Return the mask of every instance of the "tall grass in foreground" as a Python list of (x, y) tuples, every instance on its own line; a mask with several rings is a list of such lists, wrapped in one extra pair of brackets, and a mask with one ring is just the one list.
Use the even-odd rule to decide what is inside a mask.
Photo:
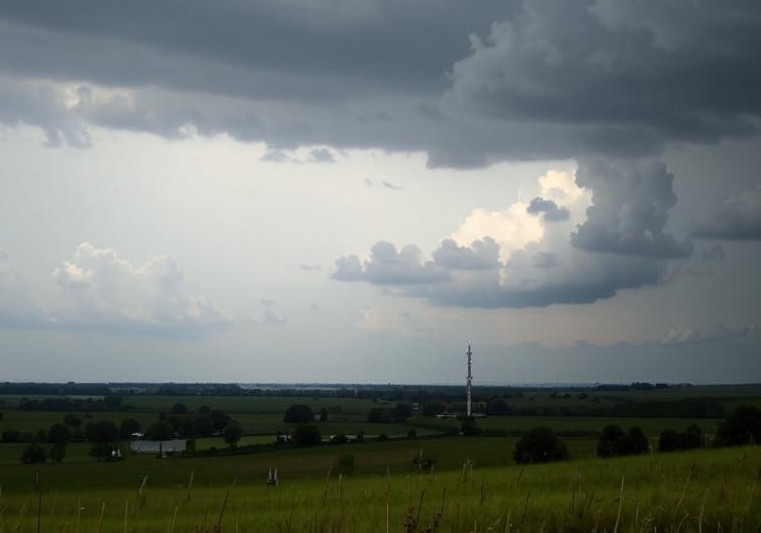
[(27, 490), (0, 491), (0, 532), (36, 531), (38, 518), (43, 531), (82, 532), (130, 532), (266, 531), (281, 532), (492, 531), (761, 531), (761, 447), (751, 447), (539, 465), (481, 469), (476, 466), (443, 472), (392, 474), (353, 478), (339, 475), (334, 468), (327, 476), (284, 479), (278, 487), (265, 486), (263, 477), (254, 484), (232, 479), (226, 485), (211, 485), (195, 473), (185, 472), (185, 485), (152, 487), (153, 479), (137, 478), (133, 489), (89, 491), (58, 486), (55, 492), (44, 490), (44, 470), (42, 502), (38, 512), (38, 496), (31, 481)]

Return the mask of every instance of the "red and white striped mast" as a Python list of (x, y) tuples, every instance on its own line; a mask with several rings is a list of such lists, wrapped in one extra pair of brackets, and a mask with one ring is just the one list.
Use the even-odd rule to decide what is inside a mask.
[(466, 416), (471, 418), (472, 411), (471, 407), (472, 403), (472, 374), (471, 370), (472, 366), (472, 356), (471, 343), (469, 340), (468, 344), (468, 348), (466, 353), (467, 357), (467, 367), (466, 390), (467, 403), (466, 410)]

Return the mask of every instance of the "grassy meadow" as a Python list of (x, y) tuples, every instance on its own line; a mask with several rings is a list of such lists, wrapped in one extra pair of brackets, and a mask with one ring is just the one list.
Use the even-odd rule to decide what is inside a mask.
[[(696, 531), (758, 531), (761, 526), (760, 486), (761, 449), (757, 447), (697, 451), (602, 460), (592, 459), (519, 467), (507, 460), (503, 466), (463, 466), (464, 460), (487, 453), (478, 449), (489, 439), (442, 439), (440, 467), (428, 473), (419, 473), (409, 463), (409, 454), (416, 452), (412, 443), (390, 442), (360, 446), (348, 445), (205, 460), (136, 458), (126, 462), (3, 467), (0, 500), (0, 531), (36, 531), (38, 518), (43, 531), (162, 531), (326, 531), (349, 532), (418, 531)], [(336, 454), (352, 452), (355, 460), (355, 474), (338, 476)], [(265, 486), (263, 476), (266, 467), (277, 463), (282, 476), (279, 487)], [(41, 492), (34, 491), (34, 476), (39, 471)]]
[[(761, 386), (674, 387), (651, 390), (590, 390), (587, 395), (578, 390), (526, 389), (503, 394), (512, 414), (477, 419), (482, 436), (458, 437), (459, 420), (425, 417), (417, 410), (404, 422), (368, 423), (370, 408), (393, 408), (397, 402), (387, 397), (269, 396), (194, 396), (126, 395), (116, 411), (76, 412), (84, 424), (106, 419), (118, 425), (124, 418), (135, 418), (144, 430), (181, 402), (194, 417), (201, 408), (220, 409), (241, 423), (244, 434), (238, 445), (272, 444), (275, 432), (292, 433), (296, 425), (283, 422), (283, 412), (294, 403), (307, 403), (316, 414), (325, 409), (328, 421), (314, 422), (323, 435), (323, 446), (260, 451), (241, 455), (155, 457), (130, 454), (128, 442), (119, 444), (127, 459), (116, 463), (93, 460), (88, 442), (69, 442), (63, 463), (21, 464), (19, 459), (28, 442), (0, 442), (0, 533), (38, 531), (75, 532), (328, 531), (334, 532), (439, 531), (761, 531), (761, 446), (715, 449), (603, 459), (596, 458), (597, 437), (604, 426), (641, 427), (654, 450), (663, 429), (683, 431), (692, 424), (699, 425), (709, 440), (724, 417), (665, 416), (680, 401), (724, 406), (725, 413), (738, 405), (761, 405)], [(512, 459), (518, 436), (539, 425), (557, 431), (569, 449), (571, 460), (552, 464), (519, 466)], [(66, 412), (18, 410), (21, 395), (0, 395), (0, 433), (10, 428), (32, 436), (63, 420)], [(223, 436), (195, 437), (195, 450), (225, 449)], [(366, 435), (365, 443), (326, 444), (330, 435), (362, 433)], [(626, 408), (649, 405), (651, 416), (612, 416), (622, 405)], [(264, 484), (269, 467), (278, 467), (281, 483), (275, 487)], [(419, 470), (414, 458), (431, 460), (431, 471)], [(376, 441), (382, 433), (392, 438), (386, 442)], [(451, 396), (455, 409), (462, 398)]]

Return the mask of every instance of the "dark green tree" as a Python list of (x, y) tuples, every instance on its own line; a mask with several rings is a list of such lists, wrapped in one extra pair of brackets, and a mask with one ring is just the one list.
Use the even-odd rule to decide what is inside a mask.
[(718, 427), (714, 443), (717, 446), (735, 446), (761, 443), (761, 410), (754, 406), (738, 406), (723, 423)]
[(140, 426), (138, 421), (132, 418), (129, 418), (121, 420), (119, 432), (122, 439), (127, 439), (131, 438), (132, 434), (140, 432)]
[(287, 423), (310, 423), (314, 421), (314, 414), (311, 408), (304, 404), (294, 404), (289, 407), (284, 414), (283, 421)]
[(174, 431), (172, 427), (168, 422), (159, 420), (153, 424), (148, 428), (148, 437), (152, 440), (167, 440), (172, 438), (174, 434)]
[(611, 424), (604, 427), (602, 432), (598, 440), (597, 451), (597, 455), (600, 457), (608, 457), (622, 455), (621, 451), (625, 448), (626, 433), (624, 431), (620, 426)]
[(46, 461), (47, 457), (44, 450), (39, 444), (35, 443), (30, 443), (23, 451), (21, 457), (21, 463), (28, 464), (43, 463)]
[(56, 445), (61, 445), (65, 446), (69, 442), (71, 438), (71, 431), (67, 425), (60, 423), (55, 423), (51, 425), (48, 431), (47, 437), (47, 441)]
[(319, 420), (321, 422), (326, 422), (328, 419), (328, 413), (327, 409), (323, 407), (323, 408), (320, 409)]
[(78, 427), (82, 425), (82, 419), (77, 415), (73, 413), (68, 413), (64, 418), (64, 423), (68, 426), (74, 427)]
[(395, 422), (399, 423), (403, 422), (412, 415), (412, 404), (409, 402), (398, 402), (392, 411), (392, 416)]
[(51, 460), (56, 463), (62, 462), (65, 457), (66, 453), (66, 444), (53, 444), (49, 456)]
[(236, 447), (241, 438), (243, 434), (243, 429), (241, 425), (237, 420), (231, 419), (226, 426), (223, 431), (224, 438), (225, 442), (228, 446), (232, 448)]
[(563, 460), (569, 457), (568, 449), (563, 441), (559, 439), (555, 433), (546, 427), (536, 427), (531, 430), (522, 436), (516, 444), (513, 456), (514, 460), (520, 464), (535, 463), (540, 463)]
[(2, 434), (2, 438), (3, 442), (18, 442), (20, 438), (20, 432), (14, 429), (10, 428), (5, 430), (4, 430)]
[(101, 460), (109, 456), (119, 438), (119, 434), (117, 426), (111, 421), (102, 420), (97, 422), (85, 424), (85, 438), (92, 444), (90, 452), (91, 456)]
[(106, 394), (103, 398), (103, 402), (106, 409), (110, 411), (116, 410), (121, 404), (123, 400), (123, 396), (116, 394)]
[(394, 421), (394, 419), (391, 410), (386, 408), (380, 407), (372, 407), (368, 412), (367, 418), (367, 422), (372, 423), (390, 423)]
[(209, 414), (213, 424), (215, 431), (222, 431), (227, 424), (230, 417), (223, 411), (219, 409), (212, 409)]
[(318, 446), (321, 442), (321, 433), (318, 427), (312, 424), (301, 424), (295, 427), (293, 435), (293, 441), (296, 447)]
[(479, 428), (475, 418), (472, 416), (468, 417), (463, 417), (460, 421), (460, 431), (463, 436), (473, 436), (477, 435), (481, 433), (481, 429)]
[(186, 405), (183, 403), (178, 403), (180, 402), (173, 404), (170, 410), (171, 415), (172, 414), (184, 414), (188, 413), (188, 409)]
[(495, 397), (490, 399), (487, 403), (486, 408), (486, 413), (491, 416), (496, 415), (504, 415), (508, 413), (508, 406), (504, 399), (497, 397)]

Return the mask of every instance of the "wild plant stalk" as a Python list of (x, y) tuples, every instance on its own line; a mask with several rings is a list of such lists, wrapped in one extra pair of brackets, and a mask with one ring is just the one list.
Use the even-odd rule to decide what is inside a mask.
[(222, 520), (226, 507), (229, 496), (229, 489), (225, 495), (220, 512), (216, 525), (214, 527), (214, 532), (221, 532), (221, 526)]
[(35, 471), (35, 489), (37, 493), (37, 511), (36, 513), (37, 533), (40, 533), (40, 525), (42, 501), (42, 494), (41, 490), (40, 481), (39, 471)]
[(617, 517), (613, 531), (613, 533), (617, 533), (620, 521), (622, 509), (623, 500), (624, 474), (621, 478), (621, 483), (619, 492)]
[(105, 500), (102, 500), (101, 510), (99, 518), (97, 525), (96, 532), (100, 532), (101, 527), (104, 516), (104, 513), (106, 504)]
[(80, 519), (82, 507), (81, 503), (81, 499), (78, 498), (77, 501), (76, 525), (76, 531), (79, 532), (80, 524)]
[(51, 501), (50, 516), (51, 520), (53, 518), (57, 500), (57, 496), (58, 492), (57, 489), (54, 493), (52, 503)]
[(176, 504), (173, 515), (170, 529), (170, 533), (173, 533), (174, 531), (178, 509), (179, 506), (177, 505)]
[(391, 484), (390, 469), (387, 464), (386, 471), (386, 475), (387, 485), (385, 497), (385, 513), (386, 529), (386, 533), (389, 533), (389, 520)]
[(188, 482), (188, 487), (185, 501), (188, 502), (191, 500), (191, 494), (194, 476), (194, 471), (191, 471)]

